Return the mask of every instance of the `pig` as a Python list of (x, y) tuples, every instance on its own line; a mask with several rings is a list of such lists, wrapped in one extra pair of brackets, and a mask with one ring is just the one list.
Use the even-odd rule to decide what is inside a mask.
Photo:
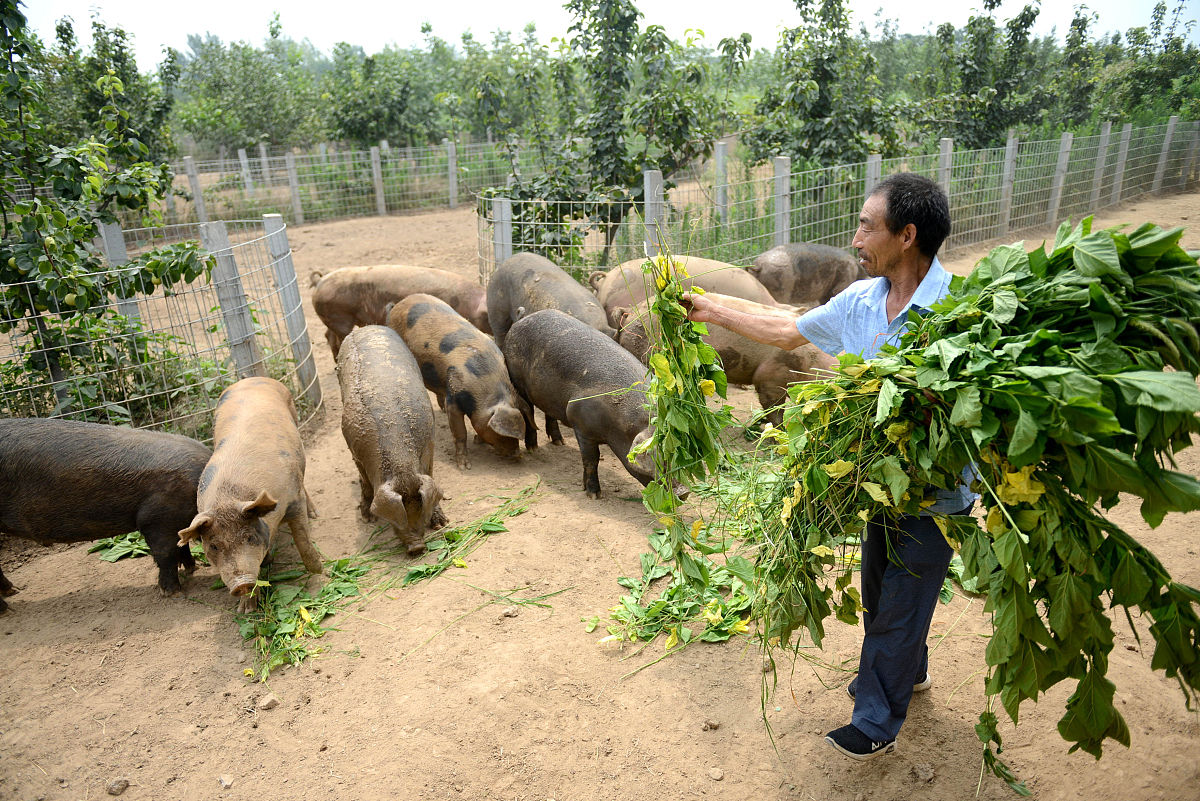
[(556, 309), (578, 319), (611, 338), (615, 336), (615, 329), (607, 323), (602, 307), (588, 290), (550, 260), (534, 253), (518, 253), (503, 262), (489, 279), (487, 289), (487, 307), (492, 333), (498, 346), (503, 351), (506, 334), (513, 324), (523, 317), (545, 309)]
[[(683, 256), (675, 258), (682, 263), (690, 276), (690, 283), (705, 290), (747, 299), (768, 306), (778, 306), (776, 298), (754, 277), (741, 268), (722, 262), (696, 257)], [(611, 270), (593, 272), (588, 279), (605, 311), (608, 324), (617, 328), (616, 308), (629, 308), (646, 301), (654, 293), (649, 284), (650, 278), (641, 271), (645, 258), (625, 262)]]
[(321, 557), (311, 543), (308, 518), (315, 515), (304, 486), (305, 456), (298, 429), (298, 415), (289, 388), (269, 377), (249, 377), (236, 382), (221, 392), (214, 415), (215, 449), (200, 478), (196, 500), (197, 512), (190, 524), (178, 531), (179, 546), (198, 539), (231, 594), (238, 598), (237, 612), (244, 613), (258, 608), (254, 590), (261, 565), (268, 556), (281, 522), (286, 522), (299, 555), (309, 573), (322, 574)]
[(746, 270), (760, 281), (771, 293), (777, 301), (811, 307), (821, 305), (855, 281), (869, 277), (856, 259), (845, 250), (822, 244), (792, 243), (775, 247), (759, 255)]
[(437, 529), (448, 524), (439, 504), (443, 494), (433, 479), (433, 411), (415, 359), (397, 332), (385, 326), (371, 325), (354, 330), (345, 340), (338, 357), (337, 370), (343, 401), (342, 431), (360, 475), (361, 501), (360, 510), (366, 520), (382, 519), (387, 522), (412, 556), (423, 552), (426, 529)]
[(340, 268), (323, 276), (318, 272), (312, 273), (312, 280), (317, 281), (312, 300), (314, 309), (326, 326), (326, 339), (336, 360), (343, 339), (356, 326), (385, 323), (387, 306), (415, 293), (430, 294), (443, 300), (484, 332), (491, 333), (487, 314), (486, 293), (480, 284), (450, 272), (432, 268), (396, 265), (376, 265)]
[[(709, 324), (705, 340), (718, 351), (729, 384), (754, 385), (762, 407), (770, 411), (766, 418), (778, 426), (782, 420), (782, 410), (773, 408), (783, 401), (788, 384), (820, 377), (820, 370), (829, 368), (837, 361), (809, 343), (789, 351), (756, 342), (715, 324)], [(647, 308), (644, 304), (629, 308), (617, 307), (618, 336), (617, 342), (644, 363), (649, 359), (650, 342), (645, 329)], [(791, 320), (808, 310), (802, 307), (773, 307), (713, 292), (706, 294), (724, 305), (746, 313), (767, 315)]]
[[(0, 533), (31, 539), (43, 544), (86, 541), (141, 531), (158, 568), (158, 588), (164, 597), (180, 593), (179, 566), (189, 575), (196, 568), (190, 549), (179, 546), (177, 532), (195, 516), (197, 485), (212, 452), (209, 448), (187, 437), (152, 431), (58, 419), (0, 418)], [(0, 612), (8, 607), (2, 596), (14, 595), (16, 588), (0, 573)]]
[(402, 337), (418, 363), (425, 387), (434, 394), (445, 411), (455, 440), (455, 460), (460, 469), (470, 469), (464, 415), (469, 418), (477, 436), (504, 456), (514, 457), (525, 434), (525, 420), (532, 410), (522, 411), (523, 401), (512, 386), (501, 352), (491, 338), (479, 331), (447, 304), (430, 295), (414, 294), (395, 305), (388, 313), (387, 325)]
[[(598, 476), (599, 444), (606, 443), (629, 473), (645, 486), (654, 478), (654, 471), (646, 453), (630, 461), (629, 450), (652, 436), (643, 391), (635, 387), (646, 380), (646, 368), (613, 340), (582, 321), (557, 310), (542, 310), (516, 321), (508, 332), (503, 351), (515, 389), (527, 402), (545, 412), (547, 433), (554, 444), (563, 444), (558, 422), (562, 420), (573, 428), (583, 462), (583, 489), (591, 500), (601, 497)], [(536, 430), (531, 414), (526, 421), (527, 446), (536, 447)]]

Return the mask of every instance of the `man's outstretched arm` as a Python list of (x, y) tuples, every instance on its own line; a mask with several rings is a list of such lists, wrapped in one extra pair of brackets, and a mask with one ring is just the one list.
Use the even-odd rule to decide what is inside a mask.
[(688, 311), (689, 319), (696, 322), (713, 323), (752, 340), (789, 351), (810, 341), (797, 330), (794, 319), (767, 315), (752, 314), (729, 308), (706, 296), (688, 293), (681, 296), (681, 302)]

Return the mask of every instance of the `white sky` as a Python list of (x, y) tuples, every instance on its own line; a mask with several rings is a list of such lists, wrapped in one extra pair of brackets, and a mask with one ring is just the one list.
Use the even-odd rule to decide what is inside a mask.
[[(436, 35), (457, 46), (461, 32), (469, 29), (479, 41), (490, 42), (493, 31), (506, 29), (518, 40), (527, 22), (535, 22), (541, 41), (564, 36), (572, 20), (561, 0), (519, 0), (510, 4), (491, 0), (448, 0), (384, 2), (377, 0), (342, 0), (333, 3), (310, 0), (210, 0), (200, 3), (140, 0), (22, 0), (32, 27), (44, 41), (53, 41), (55, 22), (65, 15), (72, 18), (81, 43), (89, 47), (91, 20), (95, 13), (109, 27), (121, 27), (131, 35), (141, 71), (150, 71), (159, 63), (165, 45), (186, 51), (188, 34), (212, 33), (226, 42), (244, 41), (257, 46), (265, 40), (273, 13), (279, 9), (284, 35), (299, 41), (307, 39), (326, 54), (340, 40), (362, 46), (367, 53), (376, 53), (389, 44), (401, 47), (422, 46), (421, 23), (428, 21)], [(672, 38), (682, 42), (688, 28), (703, 30), (705, 43), (714, 49), (721, 38), (750, 32), (753, 48), (774, 47), (780, 28), (798, 25), (799, 17), (792, 0), (748, 0), (730, 3), (688, 0), (633, 0), (643, 15), (639, 25), (661, 24)], [(882, 7), (884, 16), (900, 20), (900, 33), (931, 32), (945, 20), (962, 27), (981, 0), (951, 4), (889, 0), (849, 0), (854, 27), (863, 21), (873, 31), (876, 10)], [(1086, 0), (1086, 5), (1100, 16), (1093, 32), (1120, 31), (1150, 24), (1152, 0)], [(1034, 33), (1047, 36), (1053, 29), (1061, 42), (1079, 0), (1043, 0)], [(1024, 5), (1023, 0), (1004, 0), (996, 15), (1001, 21), (1015, 15)], [(1200, 19), (1200, 0), (1185, 0), (1185, 18)], [(1200, 25), (1196, 25), (1188, 38), (1200, 44)], [(1168, 9), (1174, 8), (1177, 0), (1168, 0)]]

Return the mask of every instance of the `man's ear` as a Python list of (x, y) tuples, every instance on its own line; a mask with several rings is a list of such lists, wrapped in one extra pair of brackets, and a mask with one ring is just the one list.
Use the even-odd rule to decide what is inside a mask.
[(901, 230), (902, 243), (902, 247), (906, 249), (912, 247), (916, 247), (917, 231), (915, 224), (909, 223)]

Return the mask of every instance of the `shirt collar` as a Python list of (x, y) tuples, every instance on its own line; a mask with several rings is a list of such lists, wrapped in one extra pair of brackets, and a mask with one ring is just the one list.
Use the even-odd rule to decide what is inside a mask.
[[(945, 295), (950, 276), (935, 255), (927, 272), (910, 300), (910, 308), (927, 309)], [(885, 303), (890, 287), (890, 282), (887, 278), (879, 277), (864, 298), (865, 304), (873, 309), (882, 307)]]

